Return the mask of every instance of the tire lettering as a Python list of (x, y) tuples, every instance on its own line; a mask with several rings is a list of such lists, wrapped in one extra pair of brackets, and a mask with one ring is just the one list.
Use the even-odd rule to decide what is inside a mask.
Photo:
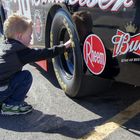
[(67, 88), (67, 86), (63, 81), (61, 78), (57, 69), (54, 69), (57, 79), (62, 89), (66, 92)]
[[(62, 89), (66, 92), (67, 88), (67, 86), (63, 81), (60, 76), (57, 69), (55, 68), (54, 67), (55, 74), (58, 81)], [(53, 41), (53, 33), (51, 31), (50, 36), (50, 47), (53, 47), (54, 46)], [(53, 57), (52, 62), (55, 63), (55, 59)]]
[(65, 18), (64, 17), (63, 22), (66, 28), (68, 33), (71, 40), (71, 47), (74, 48), (75, 46), (73, 39), (73, 35), (70, 28), (69, 27), (69, 26)]

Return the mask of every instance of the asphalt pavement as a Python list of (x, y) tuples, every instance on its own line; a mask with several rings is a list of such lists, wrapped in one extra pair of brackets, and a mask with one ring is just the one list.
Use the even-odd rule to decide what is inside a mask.
[[(70, 140), (83, 139), (96, 140), (100, 136), (99, 140), (105, 139), (108, 140), (140, 140), (140, 114), (139, 110), (134, 110), (139, 106), (139, 102), (140, 96), (139, 94), (140, 88), (136, 88), (132, 86), (127, 85), (118, 83), (113, 85), (109, 91), (101, 94), (90, 97), (86, 97), (82, 99), (72, 99), (66, 96), (64, 92), (60, 88), (55, 78), (52, 74), (51, 71), (48, 73), (40, 69), (41, 68), (34, 64), (32, 65), (26, 65), (24, 69), (27, 69), (31, 71), (33, 75), (33, 83), (31, 88), (28, 94), (27, 102), (33, 105), (34, 110), (30, 113), (26, 115), (12, 116), (6, 116), (0, 115), (0, 140), (63, 140)], [(137, 103), (134, 108), (130, 111), (130, 107), (135, 103)], [(113, 125), (105, 122), (110, 122), (113, 121), (114, 123)], [(122, 117), (121, 112), (125, 111), (125, 112)], [(97, 127), (98, 133), (94, 133)], [(113, 126), (111, 130), (109, 130), (110, 126)]]

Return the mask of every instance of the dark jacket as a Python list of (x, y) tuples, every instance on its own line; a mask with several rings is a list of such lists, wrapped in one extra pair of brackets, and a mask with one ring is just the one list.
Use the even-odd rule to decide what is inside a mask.
[(4, 42), (5, 43), (0, 44), (0, 86), (7, 85), (9, 81), (13, 74), (22, 70), (22, 68), (25, 64), (37, 61), (44, 60), (50, 58), (52, 58), (60, 54), (64, 53), (65, 49), (65, 46), (63, 45), (54, 46), (53, 48), (43, 48), (45, 49), (30, 48), (24, 45), (20, 42), (16, 40), (12, 39), (9, 39)]

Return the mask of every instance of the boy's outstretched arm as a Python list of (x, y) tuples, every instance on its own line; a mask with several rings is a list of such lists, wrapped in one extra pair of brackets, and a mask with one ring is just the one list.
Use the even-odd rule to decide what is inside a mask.
[(27, 48), (18, 52), (17, 53), (18, 56), (20, 60), (23, 64), (25, 64), (38, 61), (47, 59), (52, 58), (59, 55), (64, 53), (71, 45), (71, 41), (69, 39), (66, 43), (59, 45), (55, 45), (54, 47), (50, 48), (38, 49), (40, 48)]
[(64, 45), (66, 48), (66, 49), (70, 47), (71, 47), (71, 40), (69, 39), (68, 41), (64, 43)]

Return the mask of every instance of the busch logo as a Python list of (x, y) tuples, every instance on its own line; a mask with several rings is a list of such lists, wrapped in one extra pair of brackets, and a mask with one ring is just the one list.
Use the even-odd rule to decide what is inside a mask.
[(129, 36), (131, 35), (128, 33), (124, 33), (123, 31), (119, 30), (117, 30), (117, 35), (113, 36), (112, 41), (114, 45), (113, 56), (113, 57), (117, 57), (116, 56), (125, 54), (129, 52), (132, 52), (138, 55), (140, 55), (140, 34), (137, 34), (133, 36)]
[[(100, 9), (105, 10), (111, 8), (111, 11), (117, 11), (122, 7), (128, 8), (129, 7), (133, 5), (134, 1), (135, 0), (31, 0), (32, 5), (39, 6), (41, 4), (45, 5), (43, 4), (53, 3), (63, 3), (68, 1), (69, 5), (74, 5), (78, 3), (81, 6), (86, 6), (90, 8), (95, 7), (97, 5), (98, 5)], [(22, 2), (23, 5), (24, 1), (24, 0), (10, 0), (16, 2), (18, 2), (16, 1)], [(25, 0), (26, 1), (30, 2), (29, 1), (29, 0)], [(26, 10), (25, 8), (24, 10)]]
[(74, 5), (74, 4), (79, 3), (80, 6), (86, 6), (90, 8), (95, 6), (97, 5), (103, 10), (105, 10), (111, 7), (111, 11), (117, 11), (120, 9), (118, 8), (124, 7), (128, 8), (128, 7), (132, 6), (133, 2), (134, 4), (133, 0), (69, 0), (69, 4)]
[(84, 59), (86, 64), (89, 69), (93, 74), (97, 75), (101, 74), (105, 67), (106, 61), (106, 54), (104, 46), (100, 38), (96, 35), (92, 34), (93, 35), (89, 35), (86, 39), (84, 43), (83, 51), (84, 55)]

